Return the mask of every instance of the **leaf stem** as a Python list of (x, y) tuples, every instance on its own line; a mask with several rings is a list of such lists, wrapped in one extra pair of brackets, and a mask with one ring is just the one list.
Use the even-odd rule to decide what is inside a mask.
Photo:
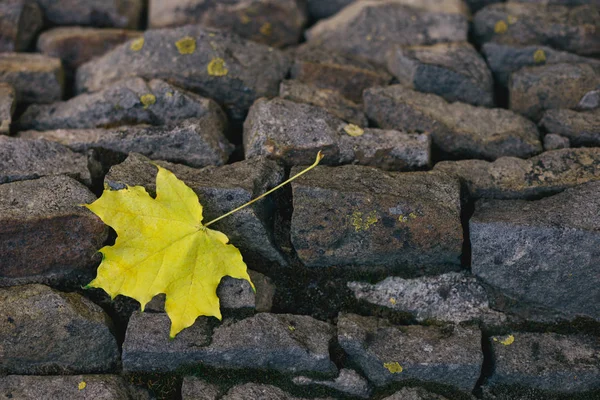
[(324, 156), (321, 151), (319, 151), (313, 164), (270, 190), (246, 203), (228, 212), (217, 218), (212, 220), (202, 226), (206, 227), (246, 207), (263, 198), (273, 192), (279, 189), (312, 169), (317, 166)]

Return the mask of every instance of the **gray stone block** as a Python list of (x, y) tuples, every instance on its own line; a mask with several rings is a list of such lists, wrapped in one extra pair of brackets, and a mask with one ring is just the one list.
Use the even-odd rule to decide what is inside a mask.
[(553, 109), (545, 112), (540, 122), (540, 126), (548, 132), (560, 135), (566, 138), (574, 147), (581, 146), (586, 146), (595, 147), (600, 146), (600, 109), (585, 112), (581, 112), (565, 109)]
[(0, 83), (0, 134), (9, 134), (12, 121), (12, 116), (15, 110), (16, 105), (16, 101), (14, 88), (10, 85), (5, 83)]
[(99, 2), (96, 0), (61, 0), (59, 3), (54, 0), (36, 0), (41, 8), (47, 21), (52, 25), (77, 25), (101, 27), (111, 27), (135, 29), (139, 26), (143, 7), (143, 0), (118, 0), (106, 2)]
[(15, 90), (17, 102), (22, 103), (49, 103), (60, 101), (63, 95), (64, 87), (64, 72), (60, 59), (46, 56), (41, 54), (25, 53), (0, 53), (0, 82), (9, 83)]
[(5, 0), (0, 3), (0, 52), (18, 52), (27, 51), (31, 43), (39, 31), (43, 26), (43, 15), (35, 0)]

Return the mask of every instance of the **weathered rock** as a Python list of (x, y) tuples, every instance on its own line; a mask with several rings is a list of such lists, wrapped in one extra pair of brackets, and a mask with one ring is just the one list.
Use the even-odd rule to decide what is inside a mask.
[(292, 183), (293, 201), (293, 212), (291, 226), (291, 239), (300, 260), (309, 267), (344, 266), (366, 267), (370, 270), (382, 269), (386, 272), (401, 272), (411, 276), (425, 272), (453, 269), (459, 267), (462, 242), (462, 230), (460, 224), (459, 182), (443, 174), (427, 172), (403, 173), (389, 173), (368, 167), (356, 166), (336, 167), (318, 167)]
[(543, 140), (544, 146), (544, 150), (547, 151), (556, 150), (566, 148), (570, 148), (570, 142), (568, 138), (557, 134), (546, 134)]
[(600, 393), (600, 389), (592, 392), (572, 393), (565, 394), (560, 392), (551, 392), (527, 387), (508, 385), (502, 385), (488, 386), (484, 384), (481, 387), (481, 398), (484, 400), (566, 400), (587, 400), (599, 398)]
[(182, 400), (216, 400), (221, 396), (221, 391), (218, 386), (207, 382), (197, 377), (184, 377), (181, 390), (181, 396)]
[(33, 105), (28, 108), (19, 120), (19, 128), (23, 130), (28, 129), (42, 130), (112, 127), (122, 125), (145, 124), (158, 125), (173, 124), (187, 119), (208, 116), (222, 125), (221, 132), (225, 127), (227, 118), (217, 103), (212, 100), (178, 88), (160, 80), (151, 80), (147, 82), (140, 78), (132, 77), (116, 83), (98, 92), (79, 95), (67, 101), (44, 105)]
[(251, 279), (255, 286), (256, 291), (255, 294), (255, 308), (257, 312), (271, 312), (271, 311), (276, 290), (276, 287), (271, 278), (258, 272), (252, 270), (248, 270)]
[(431, 132), (433, 142), (446, 156), (454, 158), (480, 158), (493, 160), (503, 156), (512, 156), (525, 158), (541, 152), (542, 148), (536, 126), (530, 121), (508, 110), (477, 107), (460, 102), (448, 103), (437, 95), (419, 93), (399, 85), (395, 85), (384, 88), (372, 88), (364, 91), (365, 110), (368, 117), (380, 127), (386, 129), (396, 129), (406, 131)]
[(486, 6), (495, 3), (502, 2), (505, 0), (465, 0), (470, 10), (473, 14)]
[(150, 28), (176, 27), (191, 24), (198, 24), (232, 32), (244, 38), (276, 47), (281, 47), (298, 43), (307, 19), (306, 8), (295, 0), (229, 0), (224, 2), (220, 0), (173, 0), (169, 1), (155, 0), (150, 0), (149, 24)]
[(320, 380), (303, 376), (294, 377), (293, 381), (296, 385), (303, 386), (332, 389), (344, 395), (368, 399), (371, 396), (372, 388), (368, 381), (354, 370), (345, 368), (340, 370), (338, 377), (332, 380)]
[(593, 90), (586, 93), (582, 98), (576, 108), (576, 110), (583, 111), (592, 110), (600, 107), (600, 89), (598, 90)]
[(545, 112), (539, 125), (548, 132), (560, 135), (566, 137), (573, 146), (600, 146), (600, 109), (594, 111), (584, 112), (579, 112), (566, 109), (553, 109)]
[(352, 101), (347, 99), (338, 92), (330, 89), (321, 89), (315, 86), (309, 85), (296, 80), (286, 80), (281, 83), (280, 88), (279, 96), (284, 99), (296, 102), (309, 104), (323, 108), (335, 116), (343, 120), (362, 127), (368, 126), (368, 121), (361, 107)]
[(12, 116), (15, 110), (16, 105), (15, 92), (12, 86), (8, 84), (4, 83), (0, 83), (0, 134), (7, 134), (10, 132), (10, 128), (12, 121)]
[[(427, 45), (442, 42), (450, 42), (467, 41), (467, 36), (469, 11), (464, 2), (456, 0), (433, 1), (401, 0), (374, 0), (369, 1), (356, 1), (331, 18), (319, 22), (305, 33), (309, 42), (332, 50), (364, 57), (384, 66), (387, 52), (397, 45)], [(377, 28), (374, 32), (373, 27)]]
[(535, 333), (517, 332), (512, 335), (514, 341), (507, 346), (506, 337), (491, 337), (491, 344), (494, 366), (493, 372), (486, 383), (487, 386), (510, 385), (535, 388), (565, 394), (583, 392), (600, 388), (600, 345), (596, 337), (580, 335), (561, 335), (554, 333)]
[(55, 0), (36, 0), (43, 11), (45, 19), (52, 25), (77, 25), (101, 27), (106, 27), (129, 28), (134, 29), (138, 27), (143, 7), (143, 0), (117, 0), (106, 2), (99, 2), (96, 0), (63, 0), (59, 2)]
[(524, 67), (564, 63), (579, 64), (586, 64), (600, 66), (600, 60), (579, 56), (575, 54), (557, 50), (547, 46), (530, 45), (528, 46), (510, 45), (488, 42), (483, 45), (481, 50), (497, 82), (504, 86), (508, 86), (509, 80), (512, 73), (517, 71)]
[(338, 12), (351, 3), (352, 3), (356, 0), (330, 0), (326, 1), (320, 0), (307, 0), (308, 13), (312, 20), (316, 20), (323, 19), (330, 17)]
[(97, 152), (100, 163), (106, 169), (122, 160), (131, 152), (137, 152), (154, 159), (186, 164), (195, 167), (200, 167), (225, 164), (233, 148), (223, 134), (223, 120), (215, 115), (208, 114), (198, 119), (188, 119), (178, 124), (158, 127), (138, 126), (126, 126), (109, 129), (81, 129), (45, 131), (29, 131), (21, 132), (19, 136), (30, 140), (41, 139), (60, 143), (76, 152), (85, 154), (90, 150)]
[(37, 50), (45, 55), (61, 59), (65, 68), (72, 70), (76, 68), (95, 57), (101, 56), (115, 47), (129, 40), (137, 38), (141, 36), (142, 32), (120, 29), (102, 29), (76, 26), (74, 27), (59, 27), (48, 30), (42, 33), (39, 37), (37, 43)]
[(590, 182), (567, 190), (556, 195), (535, 201), (513, 200), (483, 200), (477, 203), (475, 213), (469, 222), (472, 253), (472, 272), (497, 291), (494, 308), (509, 311), (513, 307), (527, 319), (542, 320), (559, 318), (572, 319), (579, 316), (600, 319), (600, 304), (596, 301), (600, 295), (600, 265), (597, 261), (597, 250), (600, 245), (600, 182)]
[(478, 12), (474, 17), (473, 23), (475, 39), (481, 44), (491, 41), (502, 44), (511, 45), (544, 45), (582, 55), (592, 55), (600, 53), (600, 39), (597, 34), (599, 13), (597, 6), (589, 4), (576, 7), (570, 7), (554, 5), (532, 4), (516, 2), (508, 2), (489, 5)]
[(545, 110), (561, 108), (573, 108), (577, 106), (582, 98), (590, 91), (600, 87), (600, 64), (596, 67), (586, 64), (552, 64), (547, 66), (535, 67), (526, 67), (512, 74), (508, 85), (510, 109), (531, 119), (537, 121), (541, 118)]
[(148, 79), (168, 77), (168, 82), (213, 99), (225, 106), (236, 118), (241, 119), (254, 100), (260, 96), (277, 96), (280, 82), (288, 72), (290, 61), (283, 53), (263, 45), (241, 39), (236, 35), (210, 30), (194, 25), (190, 25), (181, 28), (152, 30), (146, 31), (143, 37), (122, 45), (101, 57), (80, 67), (77, 72), (77, 88), (79, 92), (98, 91), (110, 84), (130, 76), (138, 76)]
[(362, 102), (362, 94), (364, 89), (375, 86), (383, 86), (388, 84), (392, 78), (384, 69), (373, 65), (369, 62), (360, 58), (338, 53), (322, 47), (306, 44), (299, 47), (294, 54), (295, 58), (291, 70), (291, 77), (299, 81), (324, 89), (329, 89), (337, 91), (349, 99), (358, 103)]
[(494, 103), (493, 94), (493, 80), (492, 75), (485, 62), (473, 46), (465, 42), (457, 43), (440, 43), (429, 46), (397, 47), (388, 53), (387, 62), (387, 68), (398, 80), (402, 84), (421, 92), (432, 93), (440, 96), (450, 102), (459, 101), (479, 106), (492, 107)]
[(109, 330), (109, 319), (101, 308), (78, 294), (61, 293), (42, 285), (28, 285), (0, 289), (0, 299), (2, 306), (0, 313), (0, 341), (3, 351), (3, 356), (0, 360), (0, 373), (7, 374), (45, 375), (110, 372), (117, 366), (119, 355), (116, 339)]
[(63, 176), (57, 176), (0, 185), (0, 286), (8, 286), (35, 282), (63, 286), (77, 287), (88, 282), (93, 276), (99, 258), (94, 256), (106, 238), (107, 230), (103, 223), (89, 211), (78, 205), (93, 202), (96, 198), (87, 188), (70, 178)]
[(329, 343), (333, 340), (334, 330), (333, 326), (306, 316), (261, 313), (237, 322), (227, 322), (215, 328), (211, 335), (208, 318), (199, 318), (193, 326), (183, 331), (173, 340), (169, 339), (169, 320), (166, 314), (150, 314), (134, 313), (131, 317), (123, 346), (123, 366), (126, 371), (175, 371), (178, 367), (199, 365), (221, 369), (248, 369), (267, 370), (290, 374), (298, 374), (307, 373), (332, 375), (336, 373), (337, 369), (330, 359), (328, 349)]
[(9, 137), (0, 135), (0, 184), (10, 182), (37, 178), (42, 176), (67, 175), (89, 185), (91, 182), (90, 173), (87, 167), (87, 162), (85, 157), (73, 152), (61, 144), (43, 140), (37, 140)]
[(43, 16), (41, 11), (37, 4), (34, 0), (5, 0), (0, 3), (0, 52), (26, 51), (39, 30), (43, 27)]
[(11, 84), (15, 90), (17, 102), (26, 103), (49, 103), (61, 100), (63, 94), (64, 84), (64, 74), (60, 59), (38, 54), (14, 53), (0, 53), (0, 82), (5, 82)]
[(582, 148), (580, 149), (565, 149), (545, 152), (535, 157), (525, 160), (512, 157), (503, 157), (492, 163), (480, 160), (449, 161), (437, 163), (433, 169), (447, 173), (460, 179), (467, 189), (471, 198), (520, 199), (529, 199), (557, 193), (567, 188), (590, 181), (600, 180), (600, 149), (594, 148)]
[(519, 2), (526, 3), (531, 3), (547, 5), (555, 5), (576, 6), (590, 4), (596, 5), (600, 5), (600, 2), (597, 0), (519, 0)]
[(364, 317), (352, 314), (340, 314), (338, 321), (338, 342), (348, 355), (349, 361), (359, 366), (369, 380), (377, 386), (384, 386), (392, 383), (414, 379), (426, 382), (450, 385), (466, 391), (472, 390), (479, 377), (483, 360), (481, 348), (481, 334), (477, 328), (453, 326), (444, 327), (428, 326), (393, 326), (386, 320), (373, 317)]
[(449, 400), (448, 398), (438, 394), (432, 393), (422, 388), (418, 387), (404, 387), (399, 391), (390, 396), (384, 398), (383, 400)]
[(488, 323), (492, 324), (501, 322), (505, 319), (501, 314), (490, 309), (487, 294), (483, 286), (478, 283), (477, 279), (464, 273), (452, 272), (432, 277), (421, 277), (413, 279), (404, 279), (397, 277), (389, 277), (375, 285), (363, 282), (349, 282), (348, 286), (354, 293), (355, 298), (370, 305), (385, 307), (395, 311), (410, 314), (417, 322), (429, 322), (436, 321), (458, 323), (473, 321)]
[[(293, 396), (278, 387), (266, 384), (248, 383), (244, 384), (238, 385), (230, 389), (220, 400), (249, 400), (262, 399), (266, 400), (270, 399), (285, 400), (300, 400), (307, 399)], [(334, 400), (330, 398), (311, 398), (314, 400)]]
[[(284, 171), (275, 162), (262, 159), (254, 159), (231, 164), (217, 168), (210, 167), (198, 170), (180, 165), (163, 162), (156, 163), (170, 170), (196, 192), (203, 207), (204, 222), (214, 219), (262, 194), (283, 181)], [(214, 229), (225, 233), (233, 244), (241, 250), (245, 261), (253, 267), (264, 267), (266, 262), (287, 265), (287, 263), (275, 245), (271, 226), (274, 212), (274, 205), (271, 198), (266, 198), (214, 224)], [(151, 194), (155, 193), (156, 169), (147, 158), (136, 154), (131, 154), (124, 163), (114, 166), (105, 178), (105, 183), (111, 188), (117, 190), (129, 185), (140, 185), (145, 187)]]

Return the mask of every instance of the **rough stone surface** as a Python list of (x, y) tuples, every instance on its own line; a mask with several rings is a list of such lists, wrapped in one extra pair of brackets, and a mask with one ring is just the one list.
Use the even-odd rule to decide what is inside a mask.
[(252, 270), (248, 270), (251, 279), (255, 286), (256, 292), (254, 293), (255, 297), (255, 308), (257, 312), (271, 312), (276, 291), (276, 287), (271, 278), (258, 272)]
[(244, 38), (276, 47), (297, 44), (301, 37), (303, 27), (307, 21), (306, 8), (302, 3), (295, 0), (192, 0), (150, 0), (149, 24), (150, 28), (158, 28), (180, 26), (191, 24), (198, 24), (232, 32)]
[(505, 0), (465, 0), (470, 9), (473, 14), (488, 5), (496, 3), (502, 2)]
[(548, 132), (560, 135), (567, 138), (570, 143), (574, 146), (600, 146), (600, 109), (587, 112), (579, 112), (566, 109), (554, 109), (545, 112), (539, 125)]
[(80, 67), (77, 72), (77, 88), (79, 92), (97, 91), (116, 81), (132, 76), (139, 76), (146, 79), (163, 78), (168, 82), (213, 99), (223, 105), (237, 118), (242, 118), (245, 113), (255, 99), (262, 96), (275, 96), (278, 92), (280, 82), (288, 72), (290, 61), (283, 53), (263, 45), (244, 40), (235, 35), (206, 29), (195, 25), (189, 25), (181, 28), (149, 30), (144, 33), (143, 42), (139, 39), (123, 44), (101, 57)]
[[(220, 400), (249, 400), (262, 399), (266, 400), (270, 399), (285, 400), (301, 400), (306, 398), (303, 398), (296, 397), (275, 386), (265, 384), (248, 383), (244, 384), (238, 385), (230, 389)], [(330, 398), (311, 398), (314, 400), (334, 400)]]
[(441, 97), (431, 94), (419, 93), (398, 84), (384, 88), (372, 88), (364, 91), (365, 110), (368, 117), (380, 127), (386, 129), (396, 129), (405, 131), (430, 132), (435, 146), (448, 156), (454, 158), (480, 158), (492, 160), (504, 156), (512, 156), (525, 158), (543, 151), (536, 126), (530, 121), (508, 110), (477, 107), (460, 102), (448, 103)]
[(349, 99), (358, 103), (362, 102), (362, 94), (364, 89), (375, 86), (383, 86), (388, 84), (393, 77), (382, 68), (378, 67), (361, 58), (352, 56), (309, 44), (305, 44), (299, 47), (294, 54), (294, 62), (291, 68), (291, 77), (302, 82), (324, 89), (336, 90)]
[(58, 2), (55, 0), (36, 0), (43, 11), (45, 19), (52, 25), (77, 25), (101, 27), (107, 27), (128, 28), (133, 29), (137, 28), (140, 22), (143, 5), (143, 0), (115, 0), (106, 2), (94, 0), (62, 0)]
[(597, 300), (600, 295), (600, 265), (597, 261), (600, 242), (600, 217), (598, 211), (600, 204), (600, 182), (591, 182), (568, 189), (561, 193), (535, 201), (513, 200), (482, 200), (476, 204), (475, 213), (469, 222), (472, 253), (472, 272), (498, 292), (494, 308), (507, 311), (514, 307), (527, 318), (537, 320), (560, 318), (572, 319), (578, 316), (600, 319), (600, 304)]
[(506, 337), (491, 337), (491, 346), (494, 365), (494, 369), (486, 384), (492, 387), (498, 385), (516, 385), (566, 394), (582, 392), (600, 389), (600, 344), (597, 337), (578, 335), (562, 335), (554, 333), (537, 333), (513, 332), (514, 342), (509, 345), (502, 344)]
[(49, 103), (61, 100), (63, 95), (64, 79), (64, 74), (60, 59), (38, 54), (14, 53), (0, 53), (0, 82), (9, 83), (15, 89), (17, 101), (23, 103)]
[(526, 67), (512, 74), (509, 84), (509, 104), (510, 109), (531, 119), (537, 121), (542, 117), (544, 110), (562, 108), (573, 108), (577, 106), (582, 98), (590, 91), (600, 87), (600, 65), (594, 67), (588, 64), (552, 64), (547, 66), (533, 67)]
[(338, 341), (348, 356), (349, 361), (359, 366), (369, 380), (377, 386), (385, 386), (395, 382), (400, 382), (413, 379), (426, 382), (450, 385), (465, 391), (472, 390), (479, 377), (483, 360), (481, 348), (481, 332), (476, 328), (453, 326), (443, 327), (414, 325), (410, 326), (392, 326), (387, 320), (350, 314), (341, 314), (338, 318)]
[(372, 388), (368, 381), (354, 370), (345, 368), (340, 370), (338, 377), (332, 380), (320, 380), (303, 376), (294, 377), (293, 382), (298, 386), (319, 387), (332, 389), (344, 395), (367, 399), (369, 398), (372, 392)]
[(3, 350), (3, 356), (0, 360), (0, 373), (7, 374), (44, 375), (111, 372), (117, 365), (119, 355), (116, 340), (108, 328), (109, 319), (101, 308), (78, 294), (61, 293), (42, 285), (28, 285), (0, 289), (0, 299), (2, 306), (0, 313), (0, 346)]
[(593, 90), (586, 93), (582, 98), (576, 108), (577, 110), (582, 111), (591, 110), (596, 109), (600, 107), (600, 89), (598, 90)]
[(479, 106), (492, 107), (494, 103), (493, 82), (492, 75), (484, 60), (470, 43), (463, 42), (457, 43), (441, 43), (429, 46), (398, 47), (388, 53), (387, 62), (388, 69), (398, 80), (402, 84), (421, 92), (432, 93), (440, 96), (450, 102), (459, 101)]
[(48, 141), (8, 137), (0, 135), (0, 184), (10, 182), (37, 178), (43, 176), (51, 176), (65, 174), (87, 184), (91, 183), (90, 173), (87, 167), (87, 162), (85, 157), (73, 152), (61, 144)]
[(477, 160), (449, 161), (437, 163), (433, 169), (458, 177), (473, 198), (520, 199), (531, 199), (559, 192), (567, 188), (590, 181), (600, 180), (600, 149), (594, 148), (583, 148), (579, 149), (564, 149), (545, 152), (535, 157), (525, 160), (512, 157), (504, 157), (492, 162)]
[(101, 56), (115, 47), (129, 40), (140, 37), (143, 33), (130, 30), (106, 28), (102, 29), (86, 27), (58, 27), (43, 32), (39, 37), (37, 43), (37, 50), (43, 54), (61, 59), (65, 67), (69, 69), (74, 69), (95, 57)]
[(173, 340), (169, 340), (169, 320), (166, 314), (150, 314), (134, 313), (131, 317), (123, 346), (123, 366), (125, 371), (175, 371), (178, 367), (200, 365), (221, 369), (253, 369), (291, 374), (312, 373), (330, 375), (336, 374), (337, 369), (329, 357), (328, 345), (333, 340), (334, 330), (333, 326), (306, 316), (261, 313), (237, 322), (226, 322), (215, 328), (212, 334), (208, 318), (199, 318), (193, 326), (183, 331)]
[(4, 83), (0, 83), (0, 134), (9, 134), (12, 121), (12, 116), (15, 110), (16, 105), (15, 92), (12, 86), (8, 84)]
[(517, 2), (508, 2), (489, 5), (477, 13), (473, 18), (474, 35), (479, 44), (491, 41), (502, 44), (513, 45), (546, 45), (561, 50), (583, 55), (592, 55), (600, 53), (600, 39), (597, 34), (599, 11), (596, 5), (589, 4), (576, 7), (570, 7), (554, 5), (530, 4)]
[(207, 382), (197, 377), (184, 377), (181, 392), (181, 396), (182, 400), (216, 400), (221, 396), (221, 391), (218, 386)]
[(281, 83), (280, 88), (279, 96), (284, 99), (296, 102), (309, 104), (323, 108), (335, 116), (350, 123), (363, 127), (368, 126), (368, 121), (361, 107), (352, 101), (347, 99), (336, 91), (329, 89), (321, 89), (315, 86), (309, 85), (296, 80), (286, 80)]
[(483, 286), (478, 283), (477, 279), (464, 273), (452, 272), (432, 277), (421, 277), (413, 279), (404, 279), (397, 277), (389, 277), (375, 285), (364, 282), (349, 282), (348, 286), (354, 293), (356, 299), (372, 305), (385, 307), (392, 310), (410, 314), (418, 322), (435, 321), (459, 323), (472, 321), (490, 323), (504, 322), (502, 315), (490, 309), (487, 294)]
[[(283, 181), (283, 169), (274, 162), (262, 159), (254, 159), (231, 164), (219, 168), (209, 167), (202, 169), (194, 169), (181, 165), (159, 162), (158, 164), (170, 170), (196, 192), (203, 207), (204, 222), (212, 220), (260, 195)], [(274, 211), (273, 198), (266, 198), (214, 224), (214, 229), (225, 233), (233, 244), (240, 249), (246, 262), (251, 266), (264, 267), (266, 262), (288, 265), (275, 245), (271, 227)], [(114, 166), (105, 178), (105, 182), (111, 189), (120, 189), (127, 185), (140, 185), (145, 187), (151, 194), (155, 193), (156, 169), (147, 158), (136, 154), (131, 154), (124, 163)]]
[(309, 15), (313, 20), (317, 20), (327, 18), (332, 16), (351, 3), (356, 0), (330, 0), (326, 1), (320, 0), (307, 0), (307, 4)]
[(5, 0), (0, 3), (0, 52), (26, 51), (38, 32), (43, 26), (43, 16), (41, 11), (37, 4), (34, 0)]
[(212, 100), (178, 88), (160, 80), (151, 80), (147, 82), (140, 78), (129, 78), (107, 87), (99, 92), (79, 95), (67, 101), (44, 105), (31, 105), (20, 118), (18, 125), (21, 130), (32, 129), (38, 130), (69, 129), (113, 127), (121, 125), (149, 124), (154, 125), (173, 124), (191, 118), (200, 118), (206, 116), (221, 122), (224, 130), (226, 123), (226, 117), (217, 103)]
[(422, 388), (416, 387), (412, 388), (410, 387), (406, 387), (390, 396), (384, 398), (383, 400), (448, 400), (446, 397), (436, 394), (429, 392)]
[(546, 134), (543, 140), (544, 146), (544, 150), (547, 151), (556, 150), (566, 148), (570, 148), (570, 142), (568, 138), (557, 134)]
[(291, 240), (300, 260), (309, 267), (344, 266), (366, 267), (370, 270), (382, 269), (388, 272), (400, 272), (408, 274), (419, 274), (425, 271), (458, 267), (462, 243), (462, 230), (460, 224), (459, 182), (443, 174), (427, 172), (401, 173), (390, 173), (367, 167), (359, 166), (319, 167), (292, 182), (293, 202), (293, 212), (291, 226)]
[(386, 53), (397, 45), (427, 45), (442, 42), (467, 41), (467, 36), (469, 11), (463, 1), (451, 0), (436, 1), (398, 0), (373, 0), (369, 1), (356, 1), (331, 18), (319, 22), (305, 33), (309, 42), (336, 51), (357, 55), (371, 60), (381, 65), (385, 65)]
[(93, 276), (99, 258), (94, 257), (106, 238), (107, 230), (103, 223), (89, 211), (78, 205), (93, 202), (96, 198), (86, 187), (72, 179), (64, 176), (57, 176), (0, 185), (0, 287), (34, 282), (57, 285), (68, 285), (76, 287), (87, 283)]

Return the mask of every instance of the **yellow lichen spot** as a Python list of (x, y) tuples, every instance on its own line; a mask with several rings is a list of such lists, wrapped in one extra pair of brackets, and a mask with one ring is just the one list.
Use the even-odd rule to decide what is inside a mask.
[(389, 302), (393, 305), (395, 305), (397, 302), (395, 298), (393, 297), (389, 299)]
[(140, 38), (133, 40), (130, 45), (130, 49), (135, 52), (139, 51), (143, 48), (144, 44), (144, 37), (140, 37)]
[(507, 20), (508, 24), (512, 25), (516, 23), (518, 21), (517, 17), (510, 15), (508, 17), (507, 15)]
[(146, 109), (150, 106), (156, 103), (156, 97), (152, 94), (145, 94), (140, 97), (140, 100), (144, 107), (142, 108)]
[(411, 219), (416, 219), (417, 217), (417, 215), (416, 214), (411, 212), (412, 213), (409, 213), (408, 217)]
[(240, 22), (245, 25), (246, 24), (250, 23), (251, 21), (250, 17), (249, 17), (245, 14), (241, 14), (239, 17)]
[(166, 95), (166, 97), (173, 97), (174, 93), (173, 95), (173, 92), (168, 92), (164, 95)]
[(402, 366), (400, 366), (398, 362), (387, 362), (389, 363), (384, 363), (383, 366), (391, 373), (401, 373), (403, 370)]
[(344, 131), (349, 135), (353, 137), (355, 137), (360, 136), (364, 134), (364, 130), (360, 127), (354, 124), (349, 124), (344, 127)]
[(193, 54), (196, 48), (196, 40), (190, 36), (186, 36), (176, 42), (175, 44), (180, 54), (184, 55), (189, 54)]
[(85, 381), (81, 381), (78, 385), (78, 389), (81, 390), (85, 389), (87, 385)]
[(494, 32), (497, 34), (501, 34), (505, 33), (508, 29), (508, 26), (506, 22), (502, 20), (501, 20), (497, 22), (494, 27)]
[(362, 231), (362, 213), (360, 212), (354, 212), (351, 218), (352, 224), (355, 228), (356, 232), (359, 232), (361, 229)]
[(541, 63), (546, 61), (546, 55), (544, 51), (545, 50), (539, 49), (535, 51), (533, 55), (533, 58), (536, 63)]
[(367, 35), (366, 38), (367, 41), (371, 41), (372, 39), (372, 35)]
[(365, 222), (364, 229), (367, 230), (370, 226), (374, 224), (378, 221), (377, 217), (377, 213), (374, 211), (372, 211), (368, 216), (366, 221)]
[(260, 28), (259, 30), (262, 35), (266, 36), (270, 36), (272, 33), (272, 24), (269, 22), (265, 22)]
[(289, 325), (288, 328), (291, 332), (295, 331), (297, 329), (293, 326)]
[(493, 340), (502, 344), (506, 346), (511, 345), (514, 341), (515, 339), (513, 335), (508, 335), (507, 337), (503, 339), (499, 339), (495, 337), (494, 336)]
[(224, 76), (228, 74), (228, 70), (225, 65), (225, 61), (221, 58), (215, 58), (210, 61), (210, 62), (207, 67), (207, 68), (209, 75), (214, 76)]

